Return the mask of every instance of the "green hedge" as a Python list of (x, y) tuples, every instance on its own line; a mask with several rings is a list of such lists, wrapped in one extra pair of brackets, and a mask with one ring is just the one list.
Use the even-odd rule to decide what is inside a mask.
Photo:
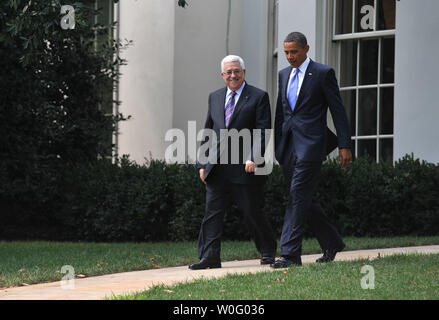
[[(2, 211), (0, 218), (0, 234), (2, 240), (33, 239), (98, 241), (169, 241), (196, 240), (204, 211), (204, 186), (199, 179), (198, 171), (194, 165), (169, 165), (161, 161), (153, 160), (141, 166), (123, 157), (117, 165), (104, 161), (67, 167), (49, 168), (51, 174), (36, 174), (32, 181), (11, 181), (2, 185), (0, 200)], [(439, 231), (439, 165), (427, 163), (406, 155), (393, 166), (385, 162), (378, 164), (367, 158), (356, 159), (347, 170), (342, 170), (336, 161), (324, 162), (320, 184), (316, 196), (343, 236), (385, 236), (412, 235), (416, 236), (437, 235)], [(287, 197), (287, 191), (280, 167), (276, 165), (265, 186), (265, 203), (264, 210), (269, 217), (277, 235), (280, 236)], [(224, 229), (224, 239), (244, 240), (249, 238), (241, 214), (233, 205), (226, 214)]]

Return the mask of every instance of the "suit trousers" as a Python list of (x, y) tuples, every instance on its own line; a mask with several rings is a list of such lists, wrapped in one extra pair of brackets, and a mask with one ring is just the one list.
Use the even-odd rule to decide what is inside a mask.
[(198, 242), (198, 254), (199, 258), (220, 259), (221, 243), (221, 238), (223, 231), (223, 223), (225, 212), (233, 200), (244, 215), (244, 220), (252, 239), (255, 243), (257, 250), (264, 256), (275, 256), (277, 244), (270, 224), (267, 218), (263, 212), (264, 199), (263, 190), (263, 184), (235, 184), (230, 182), (221, 166), (215, 166), (206, 181), (206, 206), (205, 215), (202, 222)]
[(322, 250), (344, 247), (343, 240), (335, 228), (318, 202), (313, 202), (313, 198), (319, 181), (322, 162), (311, 162), (299, 161), (293, 156), (283, 166), (284, 175), (289, 189), (289, 197), (286, 209), (280, 244), (281, 250), (281, 255), (297, 257), (301, 255), (302, 251), (302, 240), (305, 229), (305, 225), (307, 222), (318, 241)]

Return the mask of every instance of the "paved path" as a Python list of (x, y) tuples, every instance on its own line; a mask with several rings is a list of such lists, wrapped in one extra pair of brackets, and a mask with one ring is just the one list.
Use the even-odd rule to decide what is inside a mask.
[[(95, 300), (131, 292), (139, 291), (148, 289), (154, 285), (163, 284), (170, 285), (180, 282), (189, 281), (200, 278), (209, 278), (220, 277), (230, 274), (241, 274), (268, 271), (274, 270), (266, 265), (261, 267), (259, 259), (254, 260), (222, 262), (222, 268), (218, 269), (196, 270), (198, 271), (189, 270), (187, 266), (119, 273), (101, 276), (79, 279), (75, 279), (74, 285), (74, 289), (66, 289), (61, 286), (61, 282), (55, 282), (19, 287), (4, 289), (0, 290), (0, 300)], [(373, 259), (379, 256), (398, 254), (418, 253), (427, 254), (439, 253), (439, 245), (431, 246), (407, 247), (398, 248), (363, 250), (342, 252), (337, 254), (335, 261), (346, 261), (366, 258)], [(302, 256), (302, 264), (313, 263), (321, 254), (307, 255)]]

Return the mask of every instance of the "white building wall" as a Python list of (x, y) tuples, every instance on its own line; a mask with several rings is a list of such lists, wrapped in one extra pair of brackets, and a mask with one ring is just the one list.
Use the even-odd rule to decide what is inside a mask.
[[(188, 121), (196, 121), (197, 131), (203, 128), (207, 112), (208, 98), (209, 93), (225, 85), (220, 75), (220, 61), (226, 54), (226, 41), (228, 6), (228, 1), (202, 0), (190, 0), (188, 8), (176, 8), (175, 27), (175, 43), (173, 85), (174, 89), (172, 127), (180, 129), (187, 133)], [(240, 53), (239, 40), (239, 17), (240, 1), (232, 1), (232, 11), (229, 44), (230, 51), (236, 54)], [(162, 138), (163, 143), (167, 144)]]
[(188, 121), (195, 121), (197, 125), (197, 131), (203, 129), (207, 111), (209, 93), (225, 86), (220, 74), (220, 62), (228, 54), (240, 55), (244, 59), (246, 66), (246, 80), (251, 84), (265, 89), (266, 83), (267, 22), (268, 16), (267, 10), (268, 5), (266, 0), (231, 0), (229, 33), (227, 35), (227, 27), (229, 8), (229, 1), (207, 0), (191, 0), (188, 7), (184, 9), (176, 8), (174, 72), (174, 92), (173, 127), (187, 132)]
[(240, 51), (242, 56), (245, 61), (247, 70), (246, 79), (251, 85), (255, 86), (267, 91), (267, 75), (268, 35), (268, 11), (269, 9), (267, 0), (242, 0), (242, 5), (240, 21), (240, 27), (241, 31), (240, 37), (241, 49)]
[(308, 55), (311, 59), (316, 60), (316, 46), (317, 32), (316, 28), (317, 22), (316, 23), (317, 13), (317, 0), (279, 0), (279, 15), (278, 38), (278, 70), (281, 70), (289, 65), (283, 50), (283, 42), (286, 36), (291, 32), (298, 31), (304, 34), (307, 38), (310, 49)]
[(203, 127), (207, 111), (208, 96), (210, 92), (225, 86), (220, 74), (220, 62), (227, 53), (242, 56), (246, 63), (247, 73), (247, 82), (266, 90), (267, 56), (268, 3), (264, 0), (231, 0), (230, 30), (227, 38), (227, 26), (229, 7), (229, 0), (191, 0), (185, 9), (177, 6), (176, 0), (151, 0), (147, 1), (125, 0), (120, 2), (120, 39), (134, 40), (134, 46), (123, 52), (122, 56), (128, 60), (128, 65), (122, 68), (122, 74), (119, 91), (121, 103), (120, 110), (124, 115), (131, 115), (133, 119), (120, 123), (119, 155), (127, 154), (139, 163), (143, 163), (145, 157), (164, 158), (165, 150), (172, 142), (165, 142), (165, 133), (172, 128), (177, 128), (187, 132), (188, 121), (196, 121), (198, 131)]
[(394, 140), (394, 159), (398, 159), (407, 154), (413, 153), (415, 157), (434, 163), (439, 163), (439, 104), (437, 96), (438, 88), (439, 64), (438, 60), (439, 54), (438, 32), (439, 28), (439, 20), (437, 16), (439, 11), (439, 1), (435, 0), (417, 1), (397, 1), (396, 14), (395, 63), (395, 79)]
[[(119, 155), (127, 154), (139, 163), (143, 163), (145, 157), (162, 158), (169, 143), (164, 140), (165, 134), (170, 128), (179, 128), (186, 131), (188, 121), (196, 121), (198, 130), (203, 126), (207, 109), (207, 98), (209, 93), (224, 85), (219, 73), (219, 62), (226, 54), (226, 40), (228, 1), (206, 0), (192, 0), (186, 9), (178, 8), (175, 0), (155, 0), (147, 1), (125, 0), (120, 2), (120, 38), (134, 40), (134, 45), (121, 54), (128, 60), (128, 65), (121, 68), (122, 75), (119, 88), (120, 110), (124, 115), (131, 115), (132, 119), (120, 123)], [(437, 85), (439, 46), (436, 40), (439, 21), (434, 14), (439, 11), (439, 2), (435, 0), (424, 0), (421, 6), (415, 1), (397, 1), (395, 66), (394, 159), (398, 159), (406, 154), (413, 152), (416, 157), (432, 162), (439, 162), (439, 150), (437, 146), (439, 109), (435, 93)], [(266, 90), (267, 69), (268, 17), (268, 2), (263, 0), (232, 0), (229, 42), (229, 53), (241, 55), (246, 62), (248, 82)], [(307, 36), (310, 47), (309, 57), (317, 61), (321, 60), (322, 51), (322, 0), (279, 0), (278, 49), (278, 70), (288, 65), (283, 53), (283, 40), (288, 33), (295, 30), (303, 32)]]
[(145, 158), (155, 158), (164, 156), (165, 146), (161, 138), (172, 125), (173, 101), (174, 46), (175, 30), (174, 31), (176, 0), (153, 0), (149, 1), (124, 0), (119, 2), (120, 10), (119, 26), (121, 40), (133, 40), (134, 44), (120, 55), (128, 61), (128, 65), (121, 68), (122, 75), (120, 81), (119, 98), (122, 103), (119, 110), (125, 115), (131, 115), (132, 119), (119, 123), (119, 155), (129, 154), (131, 159), (143, 164)]

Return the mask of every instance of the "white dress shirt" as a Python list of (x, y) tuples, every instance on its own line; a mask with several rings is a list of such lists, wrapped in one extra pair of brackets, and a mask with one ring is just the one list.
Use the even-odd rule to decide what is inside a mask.
[(298, 90), (296, 94), (298, 96), (300, 92), (300, 91), (307, 68), (310, 62), (310, 58), (308, 56), (303, 63), (298, 67), (300, 68), (293, 68), (290, 74), (290, 75), (287, 87), (287, 97), (289, 92), (288, 91), (290, 87), (291, 82), (297, 71), (297, 69), (300, 69), (299, 78)]
[[(245, 83), (246, 85), (245, 80), (239, 89), (234, 92), (236, 92), (235, 99), (235, 107), (237, 104), (239, 99), (245, 85)], [(227, 104), (231, 97), (232, 90), (229, 90), (231, 89), (227, 87), (226, 97), (225, 102), (224, 109), (227, 105)]]

